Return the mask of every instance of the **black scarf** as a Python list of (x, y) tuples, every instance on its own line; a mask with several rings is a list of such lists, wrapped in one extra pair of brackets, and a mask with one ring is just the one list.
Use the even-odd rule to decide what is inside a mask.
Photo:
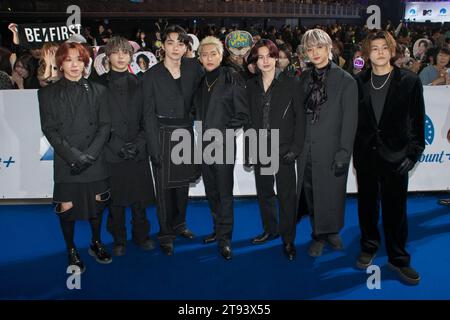
[(325, 67), (320, 69), (314, 68), (311, 73), (311, 80), (308, 85), (308, 91), (305, 104), (305, 110), (307, 114), (312, 114), (311, 124), (318, 122), (320, 111), (320, 106), (324, 104), (328, 99), (326, 89), (326, 79), (329, 70), (331, 66), (331, 62)]

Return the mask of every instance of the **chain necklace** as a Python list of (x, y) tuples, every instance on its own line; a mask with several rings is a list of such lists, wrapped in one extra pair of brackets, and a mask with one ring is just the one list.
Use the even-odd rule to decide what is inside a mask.
[(205, 76), (206, 85), (208, 89), (208, 91), (209, 93), (211, 89), (218, 79), (218, 77), (215, 79), (211, 85), (210, 86), (207, 79)]
[(378, 88), (376, 87), (375, 86), (373, 82), (373, 70), (371, 73), (371, 84), (374, 90), (380, 90), (385, 86), (389, 79), (393, 69), (392, 68), (388, 75), (384, 83), (379, 87)]

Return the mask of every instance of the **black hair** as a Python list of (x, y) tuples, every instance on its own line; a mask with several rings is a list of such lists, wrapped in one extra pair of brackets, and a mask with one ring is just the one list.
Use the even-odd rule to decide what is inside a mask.
[(141, 54), (137, 56), (136, 59), (136, 63), (140, 64), (139, 63), (139, 59), (142, 58), (144, 59), (144, 61), (147, 65), (148, 66), (150, 62), (149, 58), (144, 54)]
[(177, 33), (178, 35), (178, 40), (186, 45), (188, 45), (190, 37), (189, 37), (187, 33), (183, 28), (178, 25), (171, 25), (166, 28), (161, 36), (161, 40), (163, 44), (167, 39), (170, 33)]

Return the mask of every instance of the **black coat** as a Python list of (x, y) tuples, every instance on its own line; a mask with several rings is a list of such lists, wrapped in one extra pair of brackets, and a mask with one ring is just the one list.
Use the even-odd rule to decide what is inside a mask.
[(358, 122), (357, 132), (354, 144), (353, 162), (356, 169), (370, 169), (373, 158), (373, 150), (377, 152), (382, 159), (392, 163), (400, 163), (407, 157), (416, 163), (425, 148), (424, 131), (424, 121), (425, 111), (423, 95), (423, 86), (418, 76), (407, 70), (394, 67), (392, 78), (381, 117), (379, 123), (377, 124), (370, 97), (370, 86), (371, 68), (357, 76), (358, 89), (359, 93)]
[(111, 120), (111, 133), (109, 141), (106, 145), (105, 152), (107, 162), (116, 163), (124, 161), (118, 154), (123, 146), (129, 142), (133, 143), (139, 152), (136, 158), (137, 161), (148, 158), (143, 122), (144, 106), (144, 98), (141, 84), (136, 76), (127, 72), (126, 76), (127, 80), (126, 97), (126, 104), (121, 104), (116, 97), (117, 91), (112, 80), (110, 73), (105, 74), (100, 77), (98, 81), (104, 84), (108, 89), (107, 100), (108, 98), (108, 109)]
[(196, 120), (202, 121), (203, 129), (208, 129), (213, 128), (221, 130), (228, 129), (230, 121), (235, 120), (234, 128), (242, 127), (248, 123), (249, 117), (249, 111), (245, 89), (245, 82), (238, 73), (229, 68), (223, 67), (218, 67), (221, 68), (217, 84), (213, 87), (207, 109), (203, 102), (205, 98), (204, 95), (205, 77), (202, 78), (200, 85), (196, 92), (194, 100), (194, 111)]
[[(273, 84), (270, 110), (269, 115), (270, 129), (279, 129), (279, 152), (281, 156), (290, 151), (294, 153), (298, 156), (301, 152), (304, 144), (305, 124), (305, 116), (304, 109), (302, 105), (303, 97), (299, 87), (299, 82), (297, 78), (291, 77), (282, 72), (278, 74)], [(252, 128), (256, 130), (263, 128), (263, 107), (262, 96), (264, 92), (261, 75), (247, 81), (247, 93), (250, 110), (250, 125), (246, 128)]]
[[(328, 99), (321, 107), (319, 118), (317, 122), (313, 124), (308, 120), (312, 116), (307, 116), (305, 136), (305, 144), (297, 163), (299, 195), (303, 186), (304, 174), (308, 159), (308, 152), (311, 152), (312, 162), (314, 217), (315, 234), (337, 233), (343, 228), (347, 180), (348, 173), (337, 177), (333, 168), (334, 162), (350, 163), (358, 119), (358, 112), (357, 85), (352, 76), (332, 62), (325, 83)], [(300, 89), (304, 96), (308, 96), (309, 84), (312, 78), (312, 69), (305, 71), (300, 78)]]
[[(101, 85), (84, 79), (80, 80), (87, 93), (81, 105), (72, 106), (71, 102), (74, 98), (69, 85), (69, 80), (64, 78), (59, 81), (39, 90), (38, 95), (42, 131), (55, 151), (54, 166), (54, 183), (81, 183), (99, 181), (109, 177), (104, 156), (104, 146), (110, 135), (111, 123), (106, 102), (106, 88)], [(70, 165), (76, 161), (77, 157), (72, 147), (97, 159), (93, 165), (79, 175), (70, 175)]]
[(150, 155), (155, 157), (161, 155), (161, 147), (158, 139), (159, 135), (159, 120), (164, 119), (185, 119), (192, 122), (192, 116), (191, 114), (194, 94), (199, 85), (204, 70), (196, 60), (187, 58), (183, 58), (181, 62), (181, 92), (172, 76), (162, 61), (144, 73), (142, 81), (144, 96), (144, 102), (146, 106), (144, 122)]

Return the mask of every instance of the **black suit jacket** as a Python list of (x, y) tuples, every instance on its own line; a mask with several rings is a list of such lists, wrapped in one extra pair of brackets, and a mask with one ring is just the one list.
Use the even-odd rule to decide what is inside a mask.
[[(271, 100), (269, 119), (271, 129), (279, 129), (279, 152), (281, 156), (290, 151), (294, 153), (298, 156), (301, 152), (303, 148), (305, 132), (305, 115), (302, 103), (304, 98), (300, 89), (298, 78), (290, 77), (283, 72), (276, 77)], [(247, 81), (247, 92), (250, 110), (250, 125), (246, 128), (252, 128), (257, 130), (263, 128), (263, 113), (262, 96), (264, 90), (261, 84), (261, 76), (257, 76)]]
[[(55, 151), (54, 166), (54, 182), (59, 183), (78, 183), (99, 181), (108, 177), (104, 154), (104, 146), (110, 134), (111, 124), (107, 106), (106, 93), (106, 88), (99, 84), (84, 80), (87, 92), (87, 98), (86, 105), (75, 107), (72, 114), (68, 97), (67, 80), (64, 78), (59, 81), (39, 90), (38, 95), (42, 131)], [(70, 165), (76, 161), (77, 156), (72, 147), (97, 159), (93, 165), (79, 175), (70, 175)]]
[(245, 83), (238, 73), (227, 67), (218, 67), (221, 68), (217, 83), (214, 87), (207, 108), (204, 107), (204, 99), (203, 94), (204, 76), (196, 92), (194, 100), (194, 112), (196, 120), (202, 121), (203, 129), (208, 129), (213, 128), (221, 130), (227, 129), (229, 124), (232, 119), (236, 120), (234, 128), (245, 126), (249, 119), (249, 112), (245, 89)]
[(371, 84), (370, 79), (372, 70), (368, 69), (356, 77), (359, 95), (358, 118), (358, 126), (354, 146), (353, 161), (356, 169), (370, 168), (374, 160), (373, 153), (377, 154), (386, 161), (395, 164), (401, 163), (406, 157), (417, 163), (425, 147), (424, 132), (424, 121), (425, 111), (423, 95), (423, 86), (418, 76), (407, 70), (394, 67), (391, 81), (383, 111), (379, 123), (377, 123), (371, 102), (370, 91)]
[(169, 119), (188, 119), (192, 122), (191, 115), (194, 94), (199, 85), (203, 72), (202, 68), (196, 59), (182, 58), (181, 63), (181, 91), (170, 73), (165, 67), (162, 61), (144, 73), (142, 80), (145, 108), (144, 113), (144, 123), (149, 150), (150, 154), (155, 157), (161, 155), (161, 151), (158, 138), (159, 136), (159, 120), (164, 118)]
[(105, 149), (106, 160), (112, 163), (116, 163), (124, 161), (118, 154), (123, 146), (129, 142), (133, 143), (139, 152), (135, 160), (143, 160), (148, 157), (145, 135), (143, 124), (144, 104), (144, 98), (141, 84), (136, 75), (127, 72), (127, 81), (128, 85), (127, 96), (127, 105), (120, 105), (115, 101), (113, 93), (114, 88), (111, 83), (111, 77), (108, 73), (101, 76), (98, 81), (104, 84), (108, 89), (108, 109), (111, 120), (111, 134)]

